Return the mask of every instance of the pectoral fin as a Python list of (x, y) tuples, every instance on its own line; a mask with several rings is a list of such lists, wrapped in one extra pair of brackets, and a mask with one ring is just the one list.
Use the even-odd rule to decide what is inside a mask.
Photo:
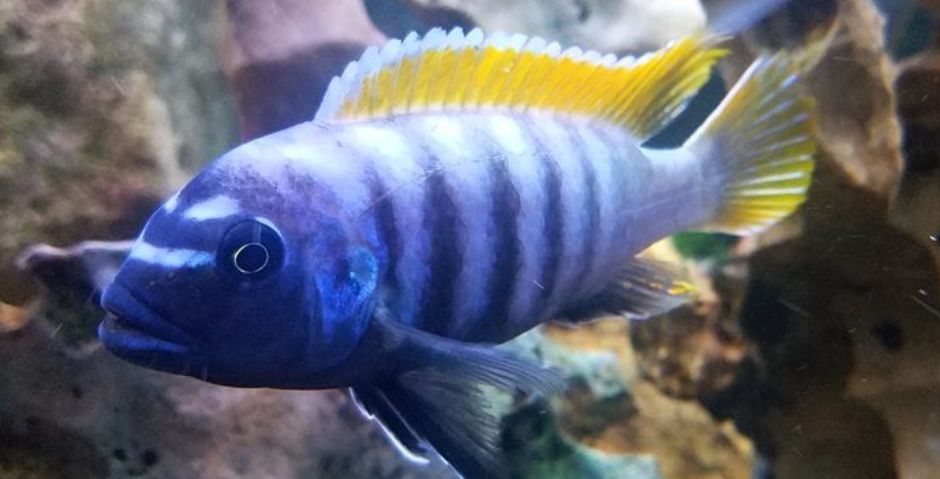
[(561, 378), (554, 372), (529, 363), (493, 347), (465, 343), (422, 332), (397, 323), (388, 318), (378, 318), (374, 320), (382, 330), (383, 343), (394, 348), (387, 352), (390, 361), (403, 365), (403, 369), (387, 379), (354, 390), (370, 416), (379, 421), (404, 449), (413, 454), (423, 455), (428, 446), (438, 453), (462, 475), (468, 478), (501, 478), (509, 476), (500, 445), (500, 418), (495, 412), (482, 387), (488, 386), (505, 391), (549, 395), (559, 392), (563, 386)]

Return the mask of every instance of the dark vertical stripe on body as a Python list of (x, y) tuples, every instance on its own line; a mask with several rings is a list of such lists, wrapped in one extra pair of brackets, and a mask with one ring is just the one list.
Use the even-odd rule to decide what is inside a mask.
[(583, 266), (574, 283), (575, 288), (581, 287), (585, 282), (592, 269), (600, 228), (600, 209), (597, 178), (592, 159), (587, 157), (591, 150), (578, 132), (574, 135), (577, 139), (575, 150), (579, 159), (580, 165), (583, 171), (583, 177), (585, 192), (584, 212), (588, 218), (583, 240), (583, 248), (581, 259)]
[(392, 196), (390, 196), (387, 187), (374, 166), (370, 164), (366, 174), (366, 179), (370, 194), (371, 211), (379, 234), (379, 240), (387, 252), (386, 263), (386, 272), (383, 284), (394, 294), (399, 294), (398, 264), (402, 254), (403, 246), (400, 232), (397, 223)]
[(458, 210), (446, 181), (444, 169), (439, 168), (439, 159), (431, 152), (425, 170), (428, 176), (425, 181), (423, 208), (423, 228), (428, 237), (430, 249), (429, 260), (430, 274), (424, 287), (418, 324), (418, 328), (431, 332), (440, 334), (446, 332), (453, 320), (455, 293), (457, 279), (463, 264), (463, 253), (458, 236), (459, 222)]
[(544, 228), (543, 232), (546, 243), (541, 274), (542, 298), (546, 299), (551, 297), (555, 289), (559, 273), (564, 246), (564, 212), (562, 208), (562, 179), (560, 175), (560, 169), (556, 159), (548, 152), (544, 151), (540, 147), (539, 156), (542, 164), (543, 174), (543, 186), (546, 198), (543, 212), (544, 218)]
[(496, 236), (494, 243), (494, 266), (487, 285), (488, 303), (484, 311), (489, 317), (482, 322), (484, 330), (490, 325), (505, 323), (508, 319), (515, 292), (516, 278), (522, 266), (521, 243), (518, 232), (518, 219), (521, 201), (507, 164), (507, 158), (500, 151), (492, 151), (488, 170), (491, 177), (491, 207), (489, 214), (493, 222)]

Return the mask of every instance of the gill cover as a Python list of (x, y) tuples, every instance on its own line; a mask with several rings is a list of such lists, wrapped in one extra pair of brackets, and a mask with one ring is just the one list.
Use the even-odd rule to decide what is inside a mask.
[(342, 239), (321, 234), (311, 256), (313, 284), (316, 290), (307, 302), (312, 309), (306, 358), (315, 369), (322, 370), (338, 364), (352, 353), (366, 332), (374, 307), (374, 298), (379, 278), (379, 265), (376, 257), (366, 247), (348, 244)]

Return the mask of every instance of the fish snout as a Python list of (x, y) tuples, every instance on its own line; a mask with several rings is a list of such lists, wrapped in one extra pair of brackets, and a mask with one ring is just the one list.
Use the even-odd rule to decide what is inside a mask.
[(112, 283), (106, 287), (101, 296), (100, 306), (108, 313), (99, 327), (99, 337), (110, 350), (114, 346), (131, 346), (139, 348), (166, 349), (193, 351), (197, 348), (197, 341), (191, 336), (152, 309), (131, 292), (132, 291), (119, 283)]

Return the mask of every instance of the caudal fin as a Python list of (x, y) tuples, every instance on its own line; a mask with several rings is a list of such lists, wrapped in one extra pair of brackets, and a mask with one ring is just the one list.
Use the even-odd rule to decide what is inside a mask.
[(814, 102), (806, 93), (800, 77), (807, 64), (804, 58), (783, 53), (757, 60), (742, 77), (715, 112), (689, 140), (685, 147), (702, 159), (706, 185), (717, 205), (710, 219), (695, 229), (746, 234), (764, 229), (796, 210), (805, 200), (814, 167), (815, 141)]

